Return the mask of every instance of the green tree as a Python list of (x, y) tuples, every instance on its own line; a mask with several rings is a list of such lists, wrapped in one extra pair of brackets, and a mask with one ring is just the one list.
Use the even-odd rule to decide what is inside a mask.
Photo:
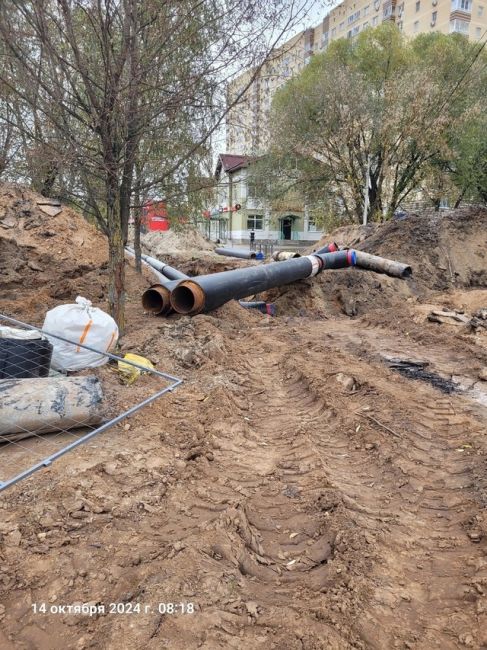
[(425, 179), (435, 158), (448, 156), (451, 129), (461, 129), (466, 117), (466, 110), (479, 100), (479, 93), (473, 91), (480, 59), (462, 79), (466, 62), (475, 54), (475, 46), (460, 36), (429, 35), (408, 42), (394, 25), (385, 24), (378, 28), (365, 30), (355, 39), (341, 39), (332, 43), (326, 52), (315, 57), (299, 76), (290, 81), (276, 96), (273, 105), (273, 155), (305, 159), (316, 169), (323, 197), (329, 197), (350, 220), (360, 221), (364, 210), (366, 174), (369, 168), (368, 206), (373, 217), (389, 218), (396, 209)]

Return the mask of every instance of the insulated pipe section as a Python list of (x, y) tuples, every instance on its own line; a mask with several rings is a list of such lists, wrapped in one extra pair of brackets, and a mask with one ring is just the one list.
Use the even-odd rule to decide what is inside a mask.
[(275, 261), (284, 261), (290, 259), (297, 258), (301, 257), (301, 254), (297, 252), (289, 251), (276, 251), (272, 254), (271, 258)]
[(170, 280), (180, 280), (187, 279), (189, 276), (171, 266), (152, 257), (143, 254), (141, 257), (150, 265), (161, 273)]
[[(166, 276), (165, 276), (145, 261), (145, 260), (141, 260), (144, 265), (153, 275), (153, 276), (157, 278), (157, 281), (164, 284), (167, 280)], [(135, 258), (135, 252), (126, 246), (125, 251), (130, 257)]]
[[(153, 268), (164, 275), (167, 279), (172, 280), (178, 280), (187, 279), (189, 276), (157, 259), (147, 255), (141, 253), (141, 259)], [(132, 255), (134, 255), (133, 249), (126, 247), (127, 252)]]
[[(316, 275), (324, 268), (342, 268), (353, 264), (355, 260), (353, 252), (344, 251), (337, 253), (331, 253), (323, 255), (311, 255), (285, 261), (206, 275), (183, 281), (171, 292), (171, 305), (176, 312), (191, 315), (211, 311), (233, 299), (241, 299), (275, 287), (287, 284)], [(338, 255), (339, 259), (333, 259)]]
[(351, 249), (347, 250), (321, 254), (316, 253), (312, 254), (316, 256), (323, 262), (322, 270), (331, 269), (339, 269), (357, 265), (357, 252)]
[(386, 274), (390, 276), (404, 279), (410, 277), (412, 274), (412, 270), (411, 266), (385, 258), (373, 255), (360, 251), (355, 251), (356, 255), (356, 266), (362, 268), (380, 273)]
[(222, 248), (216, 248), (214, 252), (220, 255), (244, 259), (257, 259), (259, 260), (264, 259), (264, 255), (259, 252), (257, 253), (253, 251), (246, 251), (238, 249)]
[(339, 249), (338, 245), (334, 242), (331, 243), (319, 249), (314, 251), (314, 254), (324, 254), (338, 251)]
[(171, 290), (177, 286), (182, 280), (177, 280), (169, 281), (167, 280), (163, 283), (153, 285), (142, 294), (142, 304), (144, 311), (149, 312), (155, 315), (167, 315), (171, 310), (171, 304), (170, 300)]

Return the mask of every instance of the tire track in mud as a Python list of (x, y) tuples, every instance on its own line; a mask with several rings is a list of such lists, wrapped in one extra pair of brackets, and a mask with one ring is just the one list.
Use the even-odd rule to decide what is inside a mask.
[[(211, 621), (205, 629), (206, 648), (276, 648), (289, 650), (308, 648), (366, 648), (350, 625), (349, 618), (358, 615), (360, 599), (366, 596), (364, 576), (371, 567), (372, 550), (357, 555), (357, 551), (369, 543), (349, 513), (342, 494), (330, 483), (320, 439), (316, 444), (316, 430), (334, 446), (333, 452), (339, 459), (348, 445), (346, 439), (333, 443), (332, 431), (338, 424), (337, 414), (324, 397), (314, 394), (301, 372), (284, 368), (288, 348), (265, 338), (254, 347), (251, 358), (239, 357), (238, 373), (244, 390), (230, 397), (232, 416), (213, 426), (219, 444), (215, 459), (199, 479), (189, 506), (182, 516), (172, 514), (170, 525), (160, 531), (165, 536), (172, 529), (185, 530), (185, 543), (192, 548), (196, 564), (204, 561), (206, 575), (224, 575), (224, 580), (206, 605), (207, 612), (212, 611)], [(365, 465), (366, 458), (356, 462)]]
[[(199, 491), (200, 501), (190, 508), (194, 523), (205, 521), (199, 549), (215, 572), (223, 567), (235, 577), (235, 599), (222, 597), (212, 605), (225, 611), (224, 622), (208, 634), (215, 647), (233, 647), (230, 640), (245, 630), (245, 642), (240, 638), (236, 648), (265, 647), (261, 630), (285, 630), (272, 647), (279, 648), (439, 648), (482, 647), (483, 592), (487, 582), (487, 562), (483, 545), (475, 544), (468, 536), (471, 515), (479, 510), (473, 483), (479, 460), (469, 452), (469, 445), (482, 431), (482, 425), (471, 416), (468, 404), (456, 396), (445, 396), (417, 382), (402, 380), (396, 388), (387, 369), (381, 369), (372, 382), (376, 391), (394, 399), (394, 390), (403, 392), (397, 412), (382, 403), (382, 411), (395, 419), (389, 425), (400, 429), (399, 439), (376, 431), (381, 440), (380, 446), (355, 444), (356, 410), (332, 383), (318, 388), (305, 357), (289, 357), (289, 348), (263, 336), (256, 344), (250, 359), (240, 357), (238, 371), (244, 390), (232, 399), (230, 426), (217, 428), (220, 449), (207, 477), (212, 482)], [(257, 622), (262, 636), (254, 637), (248, 621)], [(374, 366), (368, 365), (367, 373), (374, 376)], [(236, 614), (228, 618), (228, 607)]]
[[(475, 517), (479, 510), (478, 479), (481, 457), (473, 453), (486, 428), (468, 402), (458, 395), (445, 396), (422, 383), (397, 377), (372, 354), (368, 359), (351, 348), (344, 353), (347, 332), (340, 338), (340, 351), (328, 337), (328, 330), (314, 325), (299, 334), (255, 328), (251, 355), (243, 338), (233, 344), (225, 372), (230, 381), (209, 395), (208, 402), (196, 402), (186, 419), (206, 430), (195, 446), (213, 441), (214, 459), (208, 463), (199, 447), (187, 446), (179, 476), (168, 492), (163, 516), (158, 517), (157, 532), (143, 530), (167, 549), (142, 584), (146, 599), (161, 598), (161, 589), (196, 599), (201, 608), (189, 627), (185, 617), (151, 622), (155, 630), (146, 647), (158, 648), (165, 639), (176, 650), (190, 648), (256, 650), (322, 650), (414, 648), (420, 650), (467, 647), (481, 648), (487, 624), (487, 551), (484, 538), (477, 543)], [(346, 367), (366, 388), (350, 395), (332, 377)], [(356, 414), (371, 403), (380, 421), (399, 433), (397, 438)], [(124, 639), (125, 628), (111, 629), (111, 648)]]
[(371, 582), (375, 587), (374, 593), (355, 625), (367, 647), (388, 648), (399, 647), (430, 648), (487, 647), (487, 604), (485, 598), (487, 579), (487, 549), (477, 525), (477, 515), (483, 506), (478, 487), (482, 482), (482, 461), (473, 449), (478, 442), (485, 447), (485, 420), (467, 399), (456, 395), (446, 396), (419, 382), (400, 380), (396, 390), (387, 370), (368, 365), (365, 375), (373, 386), (373, 393), (387, 396), (392, 405), (399, 394), (397, 413), (385, 404), (376, 404), (381, 416), (389, 411), (392, 422), (386, 423), (400, 431), (400, 436), (382, 440), (377, 453), (370, 454), (368, 463), (363, 465), (363, 449), (358, 454), (343, 445), (343, 456), (331, 453), (339, 442), (336, 435), (331, 446), (320, 430), (316, 430), (316, 440), (326, 457), (325, 466), (329, 478), (343, 496), (356, 525), (374, 535), (380, 559), (375, 567)]

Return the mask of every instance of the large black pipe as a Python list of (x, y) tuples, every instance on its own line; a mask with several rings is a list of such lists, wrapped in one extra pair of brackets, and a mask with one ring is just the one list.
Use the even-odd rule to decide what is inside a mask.
[(171, 294), (171, 305), (176, 312), (184, 314), (194, 315), (204, 311), (208, 312), (233, 299), (239, 299), (262, 292), (275, 287), (287, 284), (316, 275), (324, 268), (341, 268), (355, 264), (354, 250), (320, 255), (316, 254), (269, 264), (206, 275), (180, 282)]
[(357, 267), (389, 275), (393, 277), (406, 278), (412, 276), (412, 270), (411, 266), (385, 258), (373, 255), (360, 251), (356, 251)]
[(264, 259), (264, 255), (262, 253), (253, 251), (247, 251), (238, 249), (222, 248), (216, 248), (214, 252), (220, 255), (244, 259)]
[[(164, 284), (167, 280), (166, 276), (165, 276), (144, 260), (142, 258), (142, 264), (151, 272), (154, 277), (156, 277), (158, 282)], [(131, 249), (129, 247), (125, 247), (125, 251), (128, 256), (135, 259), (135, 252)]]
[(154, 268), (160, 272), (170, 280), (181, 280), (186, 279), (190, 277), (185, 274), (177, 269), (155, 258), (145, 255), (140, 256), (149, 264)]

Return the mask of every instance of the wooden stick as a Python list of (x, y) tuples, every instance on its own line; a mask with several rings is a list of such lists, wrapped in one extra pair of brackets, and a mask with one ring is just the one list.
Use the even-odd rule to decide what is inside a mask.
[(355, 412), (356, 414), (361, 416), (367, 418), (372, 421), (377, 425), (381, 427), (386, 430), (393, 435), (398, 438), (402, 438), (401, 435), (396, 432), (379, 421), (372, 416), (366, 413), (360, 412)]

